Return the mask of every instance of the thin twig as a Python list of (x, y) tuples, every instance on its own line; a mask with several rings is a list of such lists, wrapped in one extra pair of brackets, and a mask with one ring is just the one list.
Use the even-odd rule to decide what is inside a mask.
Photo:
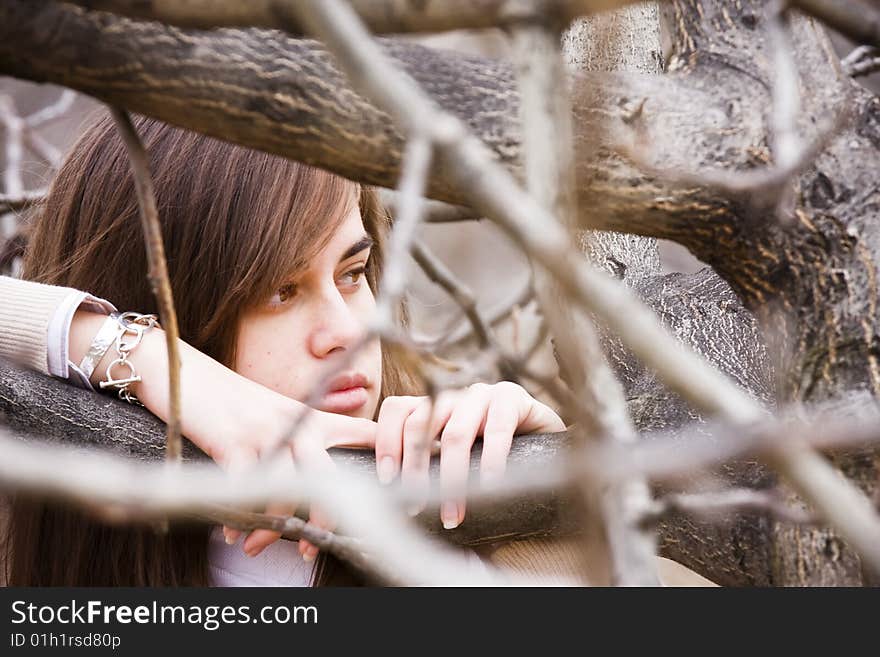
[(484, 349), (490, 348), (494, 341), (491, 335), (491, 329), (483, 319), (477, 309), (476, 299), (474, 294), (457, 280), (449, 269), (437, 258), (430, 251), (422, 242), (414, 241), (412, 248), (412, 254), (414, 259), (431, 281), (443, 288), (454, 300), (465, 314), (474, 330), (479, 345)]
[(788, 505), (781, 500), (778, 494), (772, 491), (762, 491), (750, 489), (735, 488), (707, 493), (687, 493), (668, 494), (655, 501), (650, 513), (643, 520), (648, 526), (655, 526), (661, 520), (677, 514), (684, 514), (711, 519), (717, 519), (727, 514), (758, 513), (764, 514), (781, 521), (801, 525), (816, 525), (821, 521), (815, 514), (803, 509)]
[[(791, 170), (802, 160), (804, 148), (801, 144), (797, 131), (797, 122), (800, 111), (800, 91), (798, 81), (798, 72), (794, 57), (794, 50), (789, 31), (789, 19), (783, 0), (777, 0), (769, 7), (770, 15), (766, 23), (774, 64), (774, 73), (772, 99), (772, 149), (776, 168), (780, 170)], [(790, 184), (781, 187), (776, 207), (776, 218), (784, 225), (790, 224), (794, 218), (794, 190)]]
[[(475, 221), (482, 220), (472, 209), (462, 206), (454, 205), (431, 199), (423, 199), (423, 222), (428, 223), (453, 223)], [(393, 216), (399, 214), (399, 193), (395, 190), (379, 188), (380, 201)]]
[(305, 539), (317, 547), (334, 555), (364, 572), (371, 572), (368, 556), (361, 542), (354, 538), (339, 535), (307, 522), (295, 516), (285, 517), (239, 510), (226, 507), (216, 507), (216, 511), (208, 509), (191, 514), (194, 520), (222, 525), (247, 532), (259, 529), (268, 529), (279, 533), (283, 539), (294, 541)]
[(3, 179), (5, 194), (13, 198), (21, 197), (25, 192), (21, 176), (21, 169), (23, 154), (23, 143), (25, 128), (25, 123), (16, 112), (12, 99), (5, 95), (0, 95), (0, 121), (3, 125), (6, 134), (5, 163), (5, 169)]
[(773, 148), (776, 166), (782, 169), (790, 169), (799, 159), (802, 150), (796, 128), (798, 116), (800, 112), (800, 91), (798, 83), (798, 73), (793, 54), (794, 50), (789, 33), (789, 23), (783, 2), (780, 0), (771, 4), (769, 17), (766, 22), (774, 65), (772, 126)]
[(872, 46), (859, 46), (852, 51), (848, 56), (841, 60), (841, 65), (845, 73), (854, 78), (866, 76), (870, 75), (880, 70), (880, 49)]
[(398, 188), (398, 211), (391, 234), (378, 297), (374, 330), (385, 332), (394, 327), (396, 310), (399, 306), (405, 290), (407, 278), (406, 269), (409, 254), (422, 218), (424, 193), (432, 159), (433, 147), (428, 133), (414, 132), (410, 136), (405, 149), (402, 164), (402, 172)]
[(133, 173), (148, 259), (148, 278), (152, 291), (156, 298), (166, 340), (169, 377), (169, 414), (167, 424), (166, 458), (170, 461), (180, 461), (181, 452), (180, 362), (178, 344), (179, 332), (177, 319), (164, 249), (161, 230), (147, 155), (135, 128), (126, 111), (111, 106), (111, 112), (127, 150)]
[(59, 97), (54, 103), (39, 110), (28, 116), (25, 120), (28, 128), (32, 130), (38, 127), (42, 127), (55, 121), (63, 117), (71, 107), (76, 98), (77, 94), (72, 90), (68, 89), (64, 89)]
[(0, 194), (0, 214), (24, 210), (30, 206), (41, 202), (45, 197), (47, 189), (36, 189), (38, 190), (22, 191), (17, 197), (10, 194)]
[(561, 407), (574, 409), (573, 413), (583, 421), (587, 421), (586, 417), (580, 415), (581, 406), (577, 397), (564, 385), (554, 377), (541, 375), (528, 366), (529, 355), (524, 357), (506, 351), (498, 341), (490, 327), (477, 308), (474, 293), (461, 281), (435, 256), (422, 244), (417, 242), (413, 247), (414, 258), (429, 279), (444, 289), (462, 310), (470, 323), (473, 332), (477, 337), (484, 353), (488, 354), (498, 367), (502, 378), (516, 381), (523, 377), (536, 383), (544, 389)]
[(38, 133), (32, 129), (28, 128), (25, 132), (24, 140), (27, 145), (35, 153), (49, 164), (51, 168), (56, 169), (59, 167), (62, 158), (62, 154), (60, 150), (50, 143)]
[[(489, 326), (495, 328), (510, 317), (515, 308), (524, 309), (535, 302), (535, 295), (533, 282), (531, 275), (524, 285), (496, 307), (486, 311), (484, 319)], [(457, 327), (452, 329), (444, 342), (444, 348), (450, 348), (458, 346), (470, 339), (472, 335), (472, 326), (465, 316), (464, 321)]]

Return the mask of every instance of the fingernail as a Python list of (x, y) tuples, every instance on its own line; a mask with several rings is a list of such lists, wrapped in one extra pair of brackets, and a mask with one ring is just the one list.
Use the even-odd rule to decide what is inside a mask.
[(314, 561), (316, 557), (318, 552), (318, 547), (311, 546), (303, 553), (302, 557), (305, 562), (309, 563)]
[(455, 529), (459, 524), (459, 515), (457, 503), (448, 501), (443, 503), (441, 510), (441, 518), (444, 529)]
[(230, 530), (224, 529), (223, 531), (226, 544), (230, 545), (234, 545), (237, 541), (237, 537), (233, 537)]
[(243, 545), (243, 550), (248, 557), (254, 557), (258, 555), (261, 550), (260, 545), (252, 544), (249, 545), (246, 540)]
[(380, 484), (388, 486), (394, 478), (396, 469), (394, 459), (390, 456), (385, 456), (380, 460), (378, 468), (378, 476)]

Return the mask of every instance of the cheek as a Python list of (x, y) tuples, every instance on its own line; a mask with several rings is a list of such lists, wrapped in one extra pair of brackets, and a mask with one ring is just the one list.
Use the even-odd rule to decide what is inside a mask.
[(376, 302), (374, 294), (369, 285), (364, 284), (358, 292), (354, 301), (355, 311), (359, 317), (365, 324), (371, 320), (376, 307)]
[(300, 373), (304, 359), (304, 337), (296, 332), (296, 325), (285, 313), (277, 316), (254, 316), (244, 318), (239, 328), (239, 334), (237, 342), (235, 370), (240, 374), (275, 391), (290, 397), (297, 398), (301, 393)]
[[(382, 387), (383, 374), (382, 359), (382, 352), (380, 340), (376, 339), (365, 349), (359, 359), (359, 367), (377, 384), (373, 386), (371, 408), (365, 408), (362, 416), (372, 419), (377, 411)], [(360, 291), (352, 305), (352, 310), (365, 330), (369, 326), (375, 315), (376, 305), (375, 298), (369, 286), (365, 286), (364, 290)]]

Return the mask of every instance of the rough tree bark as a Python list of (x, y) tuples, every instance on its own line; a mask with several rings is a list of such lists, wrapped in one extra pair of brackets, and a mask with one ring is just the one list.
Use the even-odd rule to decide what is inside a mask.
[[(575, 114), (580, 161), (578, 176), (584, 227), (676, 240), (713, 268), (691, 276), (629, 272), (630, 282), (680, 336), (768, 405), (797, 401), (837, 405), (874, 403), (879, 390), (877, 290), (879, 188), (872, 179), (880, 159), (880, 100), (845, 76), (820, 24), (804, 19), (792, 20), (792, 41), (803, 102), (797, 130), (805, 141), (818, 140), (821, 127), (836, 120), (839, 128), (819, 157), (795, 179), (794, 221), (781, 223), (764, 193), (735, 193), (714, 182), (696, 183), (698, 173), (753, 173), (771, 164), (768, 131), (774, 63), (764, 31), (766, 1), (675, 0), (661, 5), (670, 58), (666, 75), (588, 72), (574, 76)], [(321, 166), (366, 183), (391, 187), (398, 174), (403, 141), (386, 116), (351, 91), (327, 54), (316, 43), (258, 30), (188, 31), (81, 10), (47, 1), (0, 0), (0, 73), (69, 86), (122, 107), (198, 131)], [(857, 558), (828, 530), (789, 526), (755, 516), (739, 517), (720, 529), (680, 521), (665, 531), (665, 552), (722, 584), (857, 584), (862, 582)], [(381, 40), (388, 53), (447, 109), (461, 117), (514, 172), (519, 172), (518, 100), (511, 70), (506, 63), (436, 51), (393, 39)], [(643, 431), (680, 426), (696, 416), (611, 342), (611, 359), (626, 384), (633, 416)], [(869, 490), (877, 489), (877, 457), (862, 454), (840, 461), (843, 470)], [(731, 479), (765, 487), (774, 483), (773, 475), (746, 462), (724, 472)], [(461, 203), (446, 171), (436, 169), (428, 188), (432, 198)], [(648, 143), (639, 168), (613, 151)], [(626, 277), (636, 258), (604, 262), (611, 271)], [(613, 129), (600, 135), (593, 130), (598, 115)]]

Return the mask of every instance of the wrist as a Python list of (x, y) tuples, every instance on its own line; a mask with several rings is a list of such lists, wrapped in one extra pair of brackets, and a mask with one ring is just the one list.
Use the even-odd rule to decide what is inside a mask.
[[(70, 359), (73, 363), (80, 363), (87, 352), (93, 340), (107, 320), (107, 315), (82, 310), (78, 310), (75, 314), (71, 323), (68, 342), (68, 351)], [(98, 362), (89, 378), (90, 383), (97, 391), (99, 382), (106, 377), (106, 368), (114, 358), (114, 351), (112, 345)]]

